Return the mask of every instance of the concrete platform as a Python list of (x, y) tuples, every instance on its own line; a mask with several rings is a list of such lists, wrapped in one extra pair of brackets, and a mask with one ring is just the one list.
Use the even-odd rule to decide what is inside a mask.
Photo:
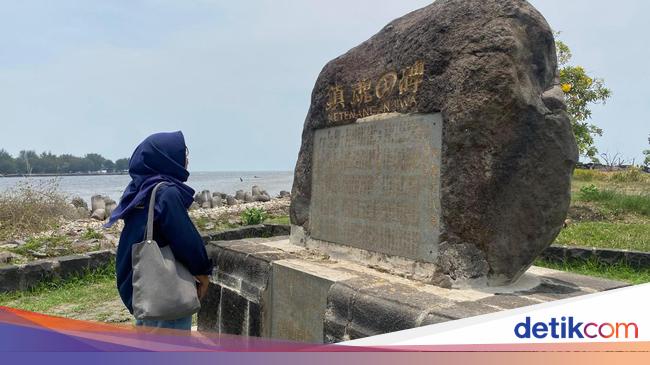
[(489, 287), (443, 288), (346, 261), (336, 261), (317, 251), (290, 244), (287, 236), (212, 242), (206, 246), (216, 268), (211, 279), (211, 285), (198, 317), (198, 330), (204, 331), (295, 340), (317, 343), (330, 343), (359, 338), (529, 305), (621, 287), (624, 283), (532, 266), (516, 284), (506, 287)]

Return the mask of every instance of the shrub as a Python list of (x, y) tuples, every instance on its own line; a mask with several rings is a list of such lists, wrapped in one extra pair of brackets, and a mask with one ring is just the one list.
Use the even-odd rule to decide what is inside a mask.
[(67, 201), (67, 197), (58, 190), (58, 179), (46, 180), (30, 180), (22, 181), (6, 191), (0, 194), (0, 239), (23, 237), (52, 228), (63, 219), (75, 217), (76, 212)]
[(579, 196), (579, 200), (588, 201), (592, 201), (598, 198), (600, 192), (599, 190), (595, 185), (591, 184), (589, 185), (583, 186), (580, 190)]
[(610, 180), (614, 182), (641, 182), (650, 181), (650, 177), (645, 173), (640, 170), (640, 169), (632, 167), (622, 171), (616, 172), (611, 174)]
[(595, 181), (603, 181), (608, 179), (608, 175), (604, 172), (597, 170), (579, 169), (575, 169), (573, 176), (576, 181), (588, 181), (586, 182)]
[(244, 225), (253, 225), (260, 224), (268, 218), (268, 214), (262, 208), (258, 208), (252, 207), (254, 208), (248, 208), (241, 213), (241, 220)]
[(82, 238), (87, 240), (96, 239), (100, 239), (104, 238), (104, 236), (101, 232), (95, 231), (95, 230), (91, 228), (87, 228), (85, 232), (82, 234)]

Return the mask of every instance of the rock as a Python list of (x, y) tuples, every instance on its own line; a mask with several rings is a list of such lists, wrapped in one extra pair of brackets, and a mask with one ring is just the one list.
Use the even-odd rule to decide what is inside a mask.
[(0, 252), (0, 264), (9, 264), (15, 259), (15, 255), (9, 252)]
[(263, 195), (258, 195), (253, 197), (255, 200), (256, 201), (262, 202), (266, 202), (271, 200), (270, 196), (261, 194)]
[(247, 203), (256, 201), (255, 200), (255, 199), (251, 193), (247, 192), (244, 194), (244, 198), (243, 200)]
[(287, 191), (282, 190), (282, 192), (281, 190), (278, 196), (280, 198), (290, 197), (291, 195), (291, 193)]
[(200, 206), (197, 202), (193, 202), (190, 206), (189, 209), (190, 211), (195, 210), (200, 208)]
[(73, 242), (71, 244), (74, 249), (85, 252), (87, 251), (91, 251), (95, 250), (100, 243), (101, 242), (97, 239), (93, 239), (89, 240), (77, 240)]
[(227, 195), (228, 194), (223, 193), (219, 193), (221, 194), (221, 198), (224, 199), (226, 199)]
[(80, 197), (74, 197), (71, 202), (74, 207), (77, 208), (83, 208), (86, 210), (88, 210), (88, 206), (85, 200)]
[(226, 198), (226, 203), (228, 206), (232, 206), (238, 204), (237, 199), (234, 199), (236, 198), (230, 195), (227, 195)]
[(245, 192), (242, 190), (237, 190), (235, 195), (235, 199), (242, 201), (245, 200)]
[(95, 195), (91, 197), (91, 211), (94, 212), (99, 209), (105, 209), (105, 204), (104, 197), (100, 195)]
[(262, 195), (262, 191), (260, 187), (256, 185), (254, 185), (251, 190), (251, 192), (254, 198), (255, 197), (259, 195)]
[(219, 195), (215, 196), (214, 196), (211, 198), (212, 208), (214, 208), (222, 206), (222, 201), (220, 193)]
[(211, 207), (211, 201), (206, 201), (201, 204), (201, 208), (206, 209), (212, 208)]
[(49, 256), (45, 253), (40, 251), (31, 250), (27, 250), (28, 254), (36, 258), (45, 258)]
[(105, 209), (101, 208), (103, 209), (98, 209), (92, 212), (91, 218), (93, 219), (100, 220), (102, 221), (106, 219), (106, 213)]
[(8, 250), (13, 249), (18, 247), (18, 245), (13, 243), (2, 243), (4, 244), (0, 244), (0, 249)]
[[(485, 278), (490, 285), (504, 285), (516, 281), (542, 251), (552, 243), (562, 227), (569, 206), (571, 174), (578, 155), (568, 116), (557, 88), (559, 80), (553, 33), (542, 15), (527, 2), (518, 0), (440, 0), (393, 21), (368, 40), (328, 63), (317, 78), (303, 129), (301, 146), (295, 169), (290, 216), (293, 225), (302, 227), (308, 239), (315, 222), (309, 214), (313, 196), (312, 182), (315, 132), (365, 124), (356, 121), (395, 117), (439, 115), (440, 121), (432, 124), (443, 131), (439, 144), (420, 145), (430, 149), (439, 163), (433, 165), (435, 191), (421, 190), (435, 200), (409, 201), (405, 208), (421, 217), (413, 207), (426, 203), (434, 206), (431, 251), (418, 246), (409, 255), (421, 255), (441, 270), (435, 274), (452, 278)], [(396, 196), (407, 196), (407, 186), (379, 182)], [(422, 160), (405, 161), (396, 154), (394, 169), (410, 169)], [(368, 226), (374, 227), (386, 218), (368, 217)], [(355, 187), (368, 177), (347, 176)], [(335, 226), (350, 212), (341, 211)], [(352, 161), (363, 168), (365, 161)], [(387, 159), (374, 164), (388, 164)], [(444, 243), (445, 250), (436, 251)]]
[(2, 244), (5, 245), (11, 245), (15, 247), (18, 247), (26, 244), (26, 242), (25, 240), (15, 239), (13, 240), (6, 241)]
[[(212, 196), (209, 190), (203, 190), (201, 193), (201, 204), (203, 207), (203, 204), (207, 202), (208, 204), (212, 204), (211, 203)], [(210, 207), (209, 205), (208, 208)]]
[(555, 86), (545, 91), (542, 95), (542, 100), (546, 106), (548, 108), (552, 110), (566, 110), (566, 106), (564, 97), (564, 93), (559, 85), (555, 85)]
[(107, 218), (110, 217), (110, 216), (117, 206), (117, 203), (113, 200), (107, 197), (104, 198), (105, 204), (105, 214)]
[(195, 202), (200, 205), (201, 204), (203, 203), (202, 198), (203, 197), (201, 193), (196, 193), (194, 197), (194, 202)]

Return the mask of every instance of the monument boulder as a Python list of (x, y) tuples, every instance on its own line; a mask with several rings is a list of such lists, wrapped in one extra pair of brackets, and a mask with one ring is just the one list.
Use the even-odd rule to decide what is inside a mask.
[(386, 264), (397, 258), (424, 264), (430, 279), (443, 284), (471, 280), (486, 280), (491, 286), (513, 283), (553, 241), (561, 228), (569, 205), (571, 172), (577, 159), (577, 149), (560, 89), (553, 33), (541, 14), (528, 3), (520, 0), (441, 0), (392, 21), (373, 37), (326, 64), (316, 81), (304, 126), (291, 197), (292, 241), (342, 252), (348, 247), (359, 262), (374, 257), (374, 261)]

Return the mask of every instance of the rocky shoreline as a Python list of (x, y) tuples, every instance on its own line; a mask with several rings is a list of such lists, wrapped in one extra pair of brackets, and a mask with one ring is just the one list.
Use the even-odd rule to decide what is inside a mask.
[[(118, 204), (109, 197), (94, 194), (91, 198), (90, 208), (82, 198), (77, 197), (71, 200), (71, 206), (76, 212), (77, 217), (63, 220), (54, 228), (46, 229), (39, 233), (0, 242), (0, 264), (23, 264), (31, 261), (65, 255), (78, 254), (99, 250), (116, 250), (123, 224), (120, 220), (108, 230), (102, 226)], [(249, 208), (258, 208), (275, 217), (288, 215), (291, 193), (284, 191), (272, 198), (266, 191), (258, 186), (253, 186), (250, 192), (238, 191), (233, 195), (224, 194), (219, 192), (212, 193), (208, 190), (197, 193), (194, 202), (189, 210), (189, 215), (201, 231), (212, 230), (225, 224), (229, 227), (241, 225), (240, 213)]]

